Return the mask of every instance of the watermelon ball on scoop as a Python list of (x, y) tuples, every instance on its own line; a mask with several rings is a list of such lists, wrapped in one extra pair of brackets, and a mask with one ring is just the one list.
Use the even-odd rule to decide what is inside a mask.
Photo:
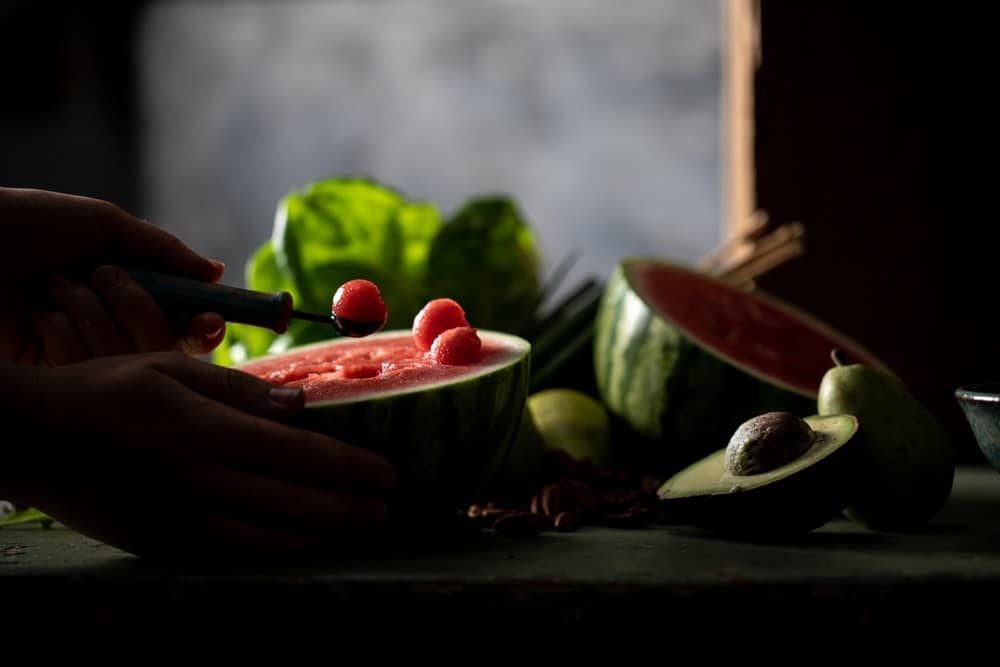
[(340, 286), (333, 297), (331, 310), (341, 332), (351, 337), (362, 337), (375, 332), (383, 327), (387, 319), (388, 310), (377, 286), (370, 281), (362, 279), (353, 279)]
[(415, 345), (422, 351), (429, 351), (440, 334), (454, 328), (465, 328), (469, 327), (464, 311), (457, 302), (449, 298), (438, 298), (430, 301), (420, 310), (414, 319), (412, 331)]
[(469, 327), (454, 327), (441, 333), (435, 338), (428, 354), (433, 361), (439, 364), (455, 366), (460, 365), (474, 364), (482, 358), (482, 343), (475, 328)]

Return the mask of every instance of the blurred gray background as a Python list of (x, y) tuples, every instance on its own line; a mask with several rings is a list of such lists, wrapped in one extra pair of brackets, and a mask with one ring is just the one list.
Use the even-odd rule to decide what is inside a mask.
[(444, 0), (342, 0), (325, 2), (138, 2), (111, 9), (62, 12), (63, 31), (37, 25), (47, 3), (6, 3), (4, 33), (16, 39), (33, 29), (65, 40), (55, 71), (65, 85), (60, 97), (37, 113), (4, 114), (0, 137), (7, 149), (0, 157), (0, 177), (5, 184), (49, 187), (113, 199), (178, 234), (199, 250), (228, 263), (226, 281), (240, 284), (245, 259), (270, 233), (276, 202), (288, 191), (334, 175), (369, 175), (413, 197), (436, 202), (445, 214), (479, 193), (505, 193), (515, 198), (538, 233), (547, 271), (571, 250), (581, 253), (572, 276), (606, 275), (622, 255), (642, 252), (692, 262), (717, 243), (721, 235), (720, 148), (720, 6), (707, 0), (484, 0), (463, 3)]

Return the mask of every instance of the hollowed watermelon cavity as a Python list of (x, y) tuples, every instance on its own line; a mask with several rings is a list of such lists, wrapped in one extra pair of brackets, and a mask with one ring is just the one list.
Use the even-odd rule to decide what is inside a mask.
[(415, 346), (412, 332), (396, 330), (372, 335), (362, 339), (342, 338), (293, 349), (241, 365), (242, 370), (276, 383), (303, 386), (308, 401), (300, 423), (352, 444), (375, 449), (394, 463), (398, 481), (398, 501), (393, 508), (394, 518), (407, 523), (448, 519), (467, 502), (480, 499), (514, 439), (527, 397), (531, 345), (516, 336), (479, 329), (482, 356), (476, 364), (444, 365), (435, 362)]
[(594, 352), (595, 373), (602, 398), (626, 433), (649, 447), (663, 465), (677, 467), (725, 446), (730, 435), (747, 418), (773, 410), (786, 410), (803, 416), (815, 413), (818, 389), (824, 373), (831, 367), (830, 350), (839, 349), (846, 358), (884, 369), (885, 365), (858, 343), (801, 310), (759, 291), (749, 292), (696, 271), (649, 258), (626, 258), (610, 276), (596, 320)]

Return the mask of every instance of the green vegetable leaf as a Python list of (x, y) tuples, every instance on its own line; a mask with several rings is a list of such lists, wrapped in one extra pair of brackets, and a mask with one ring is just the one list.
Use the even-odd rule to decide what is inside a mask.
[[(287, 194), (278, 205), (271, 239), (258, 250), (247, 265), (247, 287), (254, 290), (291, 292), (296, 309), (328, 314), (335, 291), (348, 280), (364, 278), (377, 284), (390, 310), (386, 328), (410, 328), (416, 314), (429, 299), (445, 296), (459, 300), (473, 326), (523, 333), (534, 320), (540, 297), (539, 258), (534, 236), (512, 202), (499, 196), (471, 201), (445, 224), (437, 208), (429, 202), (410, 201), (394, 190), (364, 178), (332, 178)], [(296, 345), (328, 339), (336, 333), (324, 324), (294, 320), (282, 336), (260, 328), (229, 324), (225, 340), (213, 356), (217, 363), (230, 365)]]
[(409, 326), (420, 305), (427, 267), (426, 260), (431, 245), (441, 226), (440, 214), (432, 204), (420, 202), (411, 203), (394, 191), (366, 179), (332, 179), (309, 185), (305, 190), (288, 194), (279, 205), (272, 237), (277, 264), (282, 273), (290, 279), (298, 307), (316, 312), (329, 312), (333, 294), (342, 283), (355, 278), (365, 278), (379, 285), (383, 298), (390, 306), (388, 328)]
[(430, 298), (447, 296), (461, 303), (472, 326), (520, 333), (533, 321), (538, 304), (540, 292), (539, 266), (540, 260), (534, 236), (513, 202), (500, 196), (471, 201), (449, 220), (435, 239), (428, 260)]
[(0, 528), (16, 525), (32, 523), (39, 523), (43, 528), (47, 529), (51, 527), (55, 520), (46, 514), (34, 508), (27, 508), (22, 510), (16, 511), (0, 519)]

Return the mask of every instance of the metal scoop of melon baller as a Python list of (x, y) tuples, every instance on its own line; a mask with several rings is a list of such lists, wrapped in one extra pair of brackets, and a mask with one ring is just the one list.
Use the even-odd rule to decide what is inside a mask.
[(128, 270), (129, 275), (153, 296), (167, 312), (193, 315), (202, 312), (217, 312), (228, 322), (236, 322), (266, 328), (278, 333), (285, 333), (292, 318), (328, 324), (344, 336), (357, 337), (366, 336), (380, 329), (383, 323), (341, 319), (332, 314), (322, 315), (300, 311), (293, 308), (293, 298), (289, 292), (263, 292), (206, 282), (144, 270)]

